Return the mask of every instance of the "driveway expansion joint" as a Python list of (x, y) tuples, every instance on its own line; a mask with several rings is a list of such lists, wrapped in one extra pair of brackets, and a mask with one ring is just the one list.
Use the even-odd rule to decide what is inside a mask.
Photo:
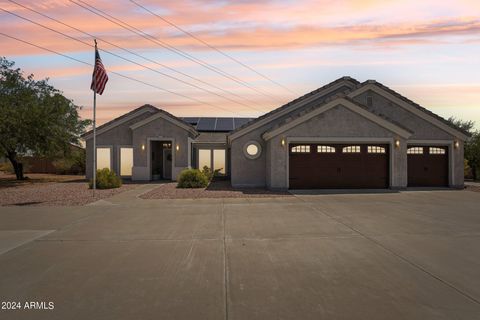
[(329, 218), (338, 223), (339, 223), (357, 233), (366, 239), (370, 241), (387, 252), (391, 254), (413, 267), (417, 269), (446, 286), (452, 289), (469, 300), (476, 304), (480, 305), (480, 301), (471, 295), (458, 288), (454, 285), (429, 271), (425, 268), (403, 256), (399, 254), (394, 251), (373, 238), (372, 238), (353, 227), (334, 217), (320, 209), (314, 206), (310, 203), (304, 200), (296, 195), (293, 196), (297, 197), (312, 209), (317, 212), (324, 215)]

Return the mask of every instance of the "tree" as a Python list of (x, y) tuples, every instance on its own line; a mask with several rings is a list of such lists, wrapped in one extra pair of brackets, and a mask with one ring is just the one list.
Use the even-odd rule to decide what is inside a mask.
[(470, 167), (472, 171), (473, 179), (475, 180), (479, 179), (480, 169), (480, 131), (474, 131), (475, 122), (470, 120), (466, 121), (465, 120), (457, 119), (454, 117), (449, 117), (448, 121), (467, 132), (471, 135), (471, 138), (465, 142), (464, 153), (465, 158), (468, 162), (468, 166)]
[(90, 120), (81, 120), (78, 113), (80, 107), (76, 106), (72, 101), (63, 96), (61, 91), (48, 84), (48, 79), (36, 81), (33, 75), (24, 77), (22, 70), (14, 67), (14, 62), (9, 61), (4, 58), (0, 57), (0, 150), (12, 164), (18, 180), (24, 179), (23, 166), (18, 157), (29, 154), (39, 156), (52, 156), (60, 152), (69, 153), (71, 143), (78, 144), (80, 135), (85, 131), (86, 127), (90, 124)]
[(465, 145), (465, 158), (467, 159), (468, 163), (471, 168), (474, 181), (480, 178), (479, 173), (480, 175), (480, 131), (475, 131), (472, 135), (471, 139)]

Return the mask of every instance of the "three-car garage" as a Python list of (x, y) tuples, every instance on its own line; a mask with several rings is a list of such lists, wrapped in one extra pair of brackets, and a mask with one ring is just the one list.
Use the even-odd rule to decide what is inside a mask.
[[(389, 144), (355, 144), (296, 143), (289, 145), (288, 155), (289, 159), (289, 172), (288, 180), (290, 189), (321, 189), (364, 188), (372, 189), (389, 188), (390, 184), (391, 157)], [(407, 187), (447, 187), (449, 183), (449, 173), (448, 146), (411, 145), (407, 147)]]

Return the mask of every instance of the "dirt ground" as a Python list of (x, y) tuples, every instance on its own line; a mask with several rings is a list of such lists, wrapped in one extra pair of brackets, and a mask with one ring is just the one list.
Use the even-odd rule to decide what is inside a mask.
[(84, 176), (43, 174), (26, 174), (28, 179), (21, 181), (15, 180), (15, 176), (11, 174), (0, 174), (0, 206), (16, 206), (37, 205), (60, 206), (71, 206), (84, 205), (102, 199), (107, 198), (119, 193), (137, 187), (133, 184), (125, 184), (120, 188), (104, 190), (97, 190), (94, 198), (93, 191), (88, 188), (87, 182)]
[(143, 199), (184, 199), (191, 198), (189, 199), (206, 198), (243, 198), (256, 197), (254, 198), (263, 197), (280, 197), (291, 196), (291, 194), (287, 192), (279, 192), (271, 191), (261, 188), (251, 188), (239, 189), (231, 188), (230, 181), (224, 180), (222, 181), (214, 181), (206, 188), (184, 189), (176, 188), (176, 182), (167, 182), (155, 189), (140, 196)]

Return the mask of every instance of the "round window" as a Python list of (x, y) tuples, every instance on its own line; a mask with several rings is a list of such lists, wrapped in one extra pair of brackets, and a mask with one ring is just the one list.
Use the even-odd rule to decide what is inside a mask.
[(243, 150), (246, 157), (250, 159), (255, 159), (259, 157), (261, 153), (261, 147), (259, 143), (255, 141), (250, 141), (245, 144)]

